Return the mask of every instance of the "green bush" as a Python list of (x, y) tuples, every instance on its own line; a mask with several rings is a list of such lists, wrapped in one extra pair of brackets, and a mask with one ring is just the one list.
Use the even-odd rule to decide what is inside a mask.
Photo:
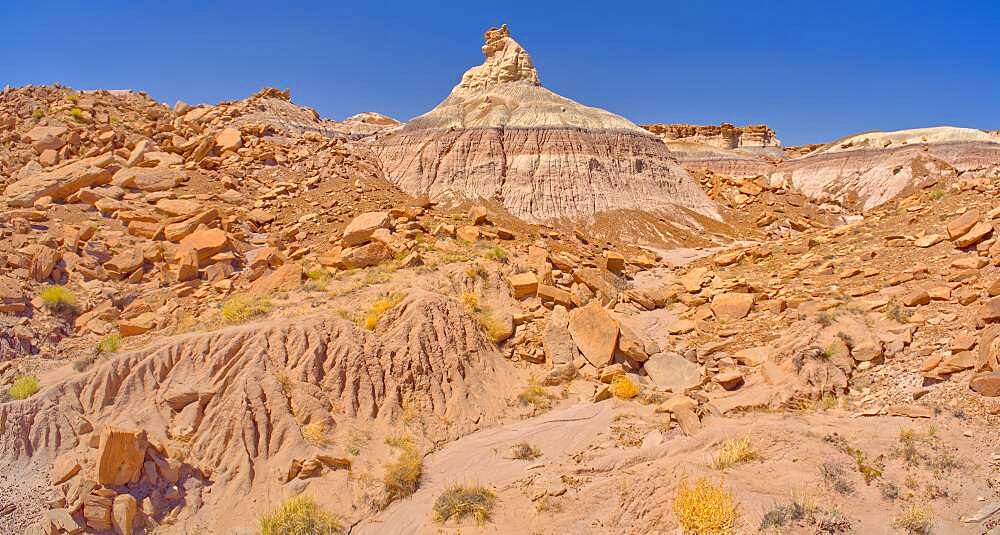
[(40, 291), (39, 296), (45, 306), (51, 310), (58, 311), (68, 310), (75, 307), (76, 299), (72, 291), (60, 285), (48, 285)]
[(107, 335), (100, 340), (97, 345), (97, 351), (100, 353), (112, 353), (117, 351), (120, 347), (122, 343), (122, 337), (118, 332), (114, 332)]
[(21, 400), (29, 398), (39, 391), (39, 382), (37, 376), (22, 376), (15, 380), (15, 381), (8, 391), (10, 397), (16, 400)]

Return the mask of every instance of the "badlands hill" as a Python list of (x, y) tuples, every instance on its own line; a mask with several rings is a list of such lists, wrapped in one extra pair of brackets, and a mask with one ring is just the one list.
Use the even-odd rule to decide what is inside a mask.
[(768, 127), (650, 125), (653, 134), (615, 115), (574, 103), (542, 88), (529, 56), (502, 28), (487, 31), (486, 62), (470, 70), (441, 106), (406, 125), (371, 111), (331, 122), (275, 88), (216, 105), (164, 105), (139, 92), (25, 86), (0, 92), (0, 464), (0, 534), (298, 534), (288, 523), (309, 520), (312, 534), (959, 533), (995, 533), (1000, 520), (996, 445), (1000, 439), (1000, 162), (994, 133), (945, 128), (851, 136), (791, 157)]
[(532, 222), (565, 218), (579, 219), (612, 210), (633, 209), (682, 217), (687, 210), (718, 219), (716, 208), (656, 137), (624, 118), (601, 109), (587, 107), (545, 89), (528, 53), (511, 37), (505, 25), (485, 32), (484, 63), (468, 70), (444, 102), (373, 146), (387, 179), (413, 195), (427, 194), (431, 199), (495, 200), (514, 216)]

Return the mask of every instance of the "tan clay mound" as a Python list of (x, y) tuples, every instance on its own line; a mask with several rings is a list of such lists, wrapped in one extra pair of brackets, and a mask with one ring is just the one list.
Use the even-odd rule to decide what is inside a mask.
[(804, 156), (784, 162), (769, 174), (771, 184), (793, 188), (816, 200), (833, 201), (865, 210), (869, 210), (915, 189), (933, 186), (944, 179), (990, 176), (996, 173), (1000, 164), (1000, 137), (975, 129), (948, 127), (938, 127), (890, 132), (876, 132), (854, 135), (820, 147)]
[(432, 200), (496, 199), (514, 216), (533, 223), (561, 218), (580, 219), (607, 211), (626, 209), (673, 214), (679, 206), (718, 220), (717, 209), (672, 157), (660, 139), (624, 118), (607, 111), (582, 105), (543, 88), (529, 56), (504, 26), (485, 32), (484, 63), (469, 70), (443, 103), (372, 145), (382, 164), (385, 177), (411, 195), (427, 194)]
[[(29, 400), (0, 405), (0, 459), (6, 465), (33, 466), (36, 472), (0, 492), (14, 501), (45, 498), (29, 492), (30, 486), (48, 471), (48, 462), (59, 454), (88, 443), (107, 426), (147, 432), (151, 443), (185, 451), (185, 463), (211, 477), (211, 505), (236, 505), (259, 484), (272, 485), (277, 475), (287, 472), (293, 459), (316, 455), (319, 450), (303, 438), (303, 426), (316, 423), (333, 438), (344, 421), (392, 422), (401, 416), (405, 401), (413, 400), (420, 412), (433, 415), (440, 428), (432, 430), (439, 439), (452, 439), (479, 427), (496, 423), (505, 405), (502, 396), (516, 376), (460, 303), (439, 295), (416, 290), (382, 317), (373, 333), (362, 330), (344, 318), (320, 316), (247, 325), (208, 333), (172, 337), (151, 348), (124, 354), (91, 371), (45, 390)], [(184, 513), (200, 514), (188, 507)]]

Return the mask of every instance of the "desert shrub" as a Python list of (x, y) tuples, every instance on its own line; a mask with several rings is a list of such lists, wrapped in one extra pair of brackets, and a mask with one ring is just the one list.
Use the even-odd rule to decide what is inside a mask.
[(467, 278), (474, 280), (478, 278), (486, 278), (487, 273), (485, 269), (480, 265), (478, 263), (474, 263), (467, 268), (465, 272)]
[(22, 376), (16, 379), (8, 391), (8, 393), (12, 399), (19, 400), (27, 399), (35, 394), (39, 391), (39, 379), (35, 376), (32, 375), (28, 376)]
[(883, 456), (881, 455), (873, 461), (869, 460), (866, 454), (861, 449), (852, 447), (842, 436), (835, 433), (824, 437), (824, 441), (828, 442), (842, 452), (848, 455), (854, 459), (858, 471), (864, 477), (866, 484), (870, 484), (875, 479), (882, 477), (883, 460)]
[(40, 119), (44, 117), (46, 113), (44, 109), (45, 108), (38, 107), (40, 108), (35, 108), (32, 112), (32, 117), (35, 119)]
[(945, 196), (945, 191), (940, 189), (936, 189), (929, 192), (928, 197), (932, 200), (939, 200)]
[(374, 330), (382, 316), (389, 310), (402, 301), (405, 295), (398, 292), (394, 292), (383, 296), (373, 302), (364, 318), (364, 327), (368, 330)]
[(240, 324), (265, 314), (272, 309), (272, 305), (269, 298), (261, 296), (257, 297), (250, 296), (243, 294), (235, 294), (223, 302), (220, 311), (220, 316), (224, 324)]
[(75, 107), (70, 110), (70, 116), (75, 120), (79, 122), (84, 122), (84, 112), (79, 108)]
[(681, 526), (685, 533), (700, 535), (727, 535), (735, 532), (739, 516), (738, 505), (732, 493), (719, 484), (714, 484), (704, 479), (700, 479), (692, 485), (686, 480), (681, 481), (673, 502), (674, 511)]
[(114, 332), (107, 335), (100, 339), (96, 348), (99, 353), (112, 353), (117, 351), (120, 347), (122, 343), (122, 337), (118, 332)]
[(409, 437), (388, 437), (385, 442), (389, 445), (400, 450), (399, 455), (395, 461), (386, 465), (384, 470), (383, 481), (384, 492), (383, 507), (396, 500), (410, 496), (418, 489), (422, 475), (423, 461), (422, 456)]
[(852, 525), (849, 519), (837, 510), (825, 511), (802, 496), (793, 494), (790, 500), (784, 503), (777, 503), (763, 515), (760, 527), (761, 532), (774, 532), (781, 533), (794, 532), (795, 527), (811, 526), (815, 528), (811, 532), (828, 534), (852, 532)]
[(723, 470), (737, 464), (748, 462), (759, 458), (759, 454), (755, 449), (749, 436), (738, 438), (725, 440), (715, 454), (712, 463), (713, 468)]
[(475, 316), (480, 325), (482, 326), (489, 339), (495, 343), (499, 343), (511, 333), (502, 321), (497, 318), (489, 309), (482, 309)]
[(900, 512), (892, 521), (892, 526), (905, 531), (910, 534), (921, 535), (929, 534), (933, 526), (933, 513), (929, 506), (924, 504), (912, 504)]
[(324, 291), (332, 278), (332, 276), (329, 271), (323, 268), (316, 268), (306, 272), (306, 276), (308, 280), (306, 284), (307, 289)]
[(60, 285), (49, 285), (42, 289), (39, 294), (44, 306), (54, 311), (64, 311), (73, 309), (75, 307), (76, 299), (72, 291), (65, 287)]
[(479, 524), (484, 524), (490, 520), (496, 503), (496, 495), (488, 488), (477, 485), (455, 485), (450, 487), (438, 497), (433, 506), (434, 518), (437, 522), (444, 522), (450, 519), (462, 520), (471, 516)]
[(827, 461), (822, 464), (820, 468), (820, 472), (827, 486), (839, 493), (845, 495), (849, 495), (854, 493), (854, 486), (846, 477), (846, 469), (843, 464), (831, 461)]
[(72, 366), (73, 369), (78, 372), (83, 372), (95, 363), (99, 355), (94, 354), (90, 354), (82, 357), (73, 361)]
[(884, 310), (884, 315), (887, 319), (891, 319), (899, 323), (905, 323), (909, 322), (912, 312), (897, 302), (893, 302), (888, 304), (887, 304)]
[(67, 91), (66, 96), (67, 101), (74, 103), (78, 102), (79, 98), (79, 95), (71, 91)]
[(330, 442), (327, 433), (326, 425), (321, 422), (315, 422), (301, 426), (302, 437), (311, 444), (319, 446)]
[(612, 380), (609, 387), (611, 394), (617, 398), (622, 399), (630, 399), (639, 394), (639, 388), (627, 375), (621, 374), (623, 375), (616, 375)]
[(512, 456), (514, 459), (525, 460), (534, 460), (542, 455), (541, 451), (536, 447), (525, 441), (521, 441), (513, 445), (511, 449)]
[(321, 509), (310, 496), (300, 495), (285, 501), (280, 507), (268, 514), (262, 515), (259, 520), (260, 530), (261, 535), (333, 535), (341, 533), (343, 527), (340, 518)]
[(486, 258), (500, 262), (506, 261), (507, 257), (507, 252), (502, 248), (497, 246), (489, 249), (484, 255)]
[(522, 405), (530, 405), (537, 409), (545, 410), (551, 407), (552, 401), (555, 397), (544, 389), (535, 379), (532, 379), (524, 389), (517, 395), (517, 401)]
[(475, 312), (479, 310), (479, 298), (478, 294), (471, 292), (464, 292), (461, 297), (462, 302), (470, 312)]

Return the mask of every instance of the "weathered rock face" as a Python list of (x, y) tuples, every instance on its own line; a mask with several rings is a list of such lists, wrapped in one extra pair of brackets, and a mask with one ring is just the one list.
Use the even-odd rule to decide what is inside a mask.
[(698, 143), (722, 149), (762, 149), (769, 148), (780, 149), (782, 145), (774, 130), (766, 125), (749, 125), (741, 127), (737, 127), (729, 123), (713, 125), (667, 124), (654, 124), (642, 125), (642, 127), (659, 136), (665, 143), (676, 142), (685, 142)]
[(622, 117), (600, 109), (586, 107), (543, 88), (527, 52), (509, 36), (506, 26), (486, 32), (485, 63), (469, 70), (444, 102), (373, 145), (387, 178), (411, 194), (426, 194), (433, 199), (498, 199), (513, 215), (532, 222), (557, 218), (577, 218), (617, 209), (634, 209), (655, 212), (677, 212), (679, 207), (717, 218), (716, 207), (671, 156), (665, 145), (656, 137)]
[(947, 127), (938, 127), (891, 132), (876, 132), (852, 136), (821, 147), (799, 158), (784, 162), (769, 174), (771, 185), (793, 188), (816, 200), (831, 201), (867, 209), (880, 205), (914, 188), (927, 187), (946, 177), (989, 175), (1000, 167), (1000, 137), (975, 129)]

